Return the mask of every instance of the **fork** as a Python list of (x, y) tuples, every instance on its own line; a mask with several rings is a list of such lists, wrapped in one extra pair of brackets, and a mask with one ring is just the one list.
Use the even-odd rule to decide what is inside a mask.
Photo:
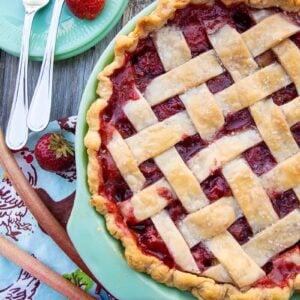
[(52, 96), (52, 86), (53, 72), (54, 58), (56, 37), (62, 8), (65, 0), (56, 0), (54, 5), (52, 17), (45, 51), (41, 69), (38, 81), (33, 96), (30, 106), (28, 114), (27, 123), (28, 127), (33, 131), (37, 132), (41, 131), (46, 128), (49, 122), (51, 110)]
[(6, 142), (9, 148), (13, 150), (17, 150), (22, 148), (26, 144), (28, 137), (27, 117), (28, 109), (27, 73), (28, 63), (29, 46), (30, 34), (33, 20), (35, 15), (38, 11), (49, 3), (49, 0), (22, 0), (25, 11), (25, 15), (22, 39), (20, 57), (20, 59), (16, 81), (16, 85), (10, 114), (6, 134)]

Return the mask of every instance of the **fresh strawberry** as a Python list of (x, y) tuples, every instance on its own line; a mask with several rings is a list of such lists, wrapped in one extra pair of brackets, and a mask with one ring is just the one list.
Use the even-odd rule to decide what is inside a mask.
[(55, 172), (62, 171), (70, 167), (74, 162), (74, 149), (73, 145), (62, 136), (62, 134), (56, 133), (48, 133), (41, 137), (36, 146), (34, 152), (37, 160), (40, 166), (45, 170)]
[(66, 2), (69, 8), (73, 14), (79, 18), (83, 19), (87, 19), (91, 20), (96, 18), (102, 10), (103, 9), (105, 4), (105, 0), (66, 0)]

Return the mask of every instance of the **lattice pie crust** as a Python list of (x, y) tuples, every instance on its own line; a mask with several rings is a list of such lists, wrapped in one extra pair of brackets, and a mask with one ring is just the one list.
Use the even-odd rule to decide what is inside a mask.
[[(92, 105), (87, 115), (89, 130), (85, 139), (89, 157), (88, 178), (93, 204), (105, 217), (109, 232), (116, 238), (121, 240), (125, 250), (125, 256), (130, 266), (139, 271), (149, 273), (155, 280), (180, 289), (191, 291), (193, 295), (200, 299), (288, 299), (294, 289), (300, 289), (300, 274), (284, 288), (248, 288), (251, 284), (266, 274), (261, 267), (273, 257), (293, 245), (300, 240), (300, 209), (295, 209), (280, 220), (268, 198), (268, 192), (284, 192), (292, 188), (300, 200), (300, 155), (299, 148), (290, 131), (291, 126), (300, 121), (300, 99), (296, 98), (283, 106), (278, 106), (267, 96), (293, 82), (299, 93), (300, 89), (300, 51), (289, 37), (299, 31), (300, 27), (276, 13), (270, 15), (264, 10), (257, 10), (255, 17), (257, 24), (242, 34), (227, 25), (208, 37), (213, 49), (193, 58), (180, 29), (164, 26), (176, 11), (192, 3), (201, 4), (207, 1), (177, 0), (160, 0), (156, 10), (148, 17), (141, 18), (135, 29), (128, 37), (122, 36), (118, 38), (115, 49), (115, 60), (99, 74), (98, 99)], [(137, 131), (135, 135), (125, 139), (115, 130), (107, 147), (123, 177), (133, 193), (133, 197), (123, 202), (120, 207), (123, 217), (132, 212), (137, 221), (151, 219), (177, 264), (183, 271), (172, 269), (153, 256), (143, 254), (128, 228), (117, 220), (116, 214), (110, 211), (110, 201), (99, 194), (99, 184), (101, 180), (101, 167), (96, 156), (101, 146), (99, 114), (106, 106), (112, 94), (112, 85), (109, 76), (124, 64), (125, 52), (134, 51), (139, 40), (155, 32), (156, 47), (166, 72), (152, 80), (143, 94), (138, 91), (141, 99), (125, 103), (124, 112)], [(222, 126), (226, 115), (248, 107), (257, 127), (220, 138), (198, 153), (185, 163), (174, 146), (183, 136), (198, 133), (205, 141), (210, 141)], [(278, 163), (273, 169), (259, 177), (254, 173), (240, 154), (261, 141), (265, 142)], [(233, 197), (225, 197), (210, 204), (199, 183), (209, 176), (210, 172), (220, 167), (233, 193)], [(161, 188), (168, 189), (177, 196), (188, 213), (186, 218), (177, 227), (164, 209), (169, 202), (157, 192)], [(160, 122), (150, 108), (177, 94), (187, 109)], [(217, 264), (201, 273), (189, 250), (201, 240), (218, 260)], [(250, 240), (241, 246), (226, 229), (241, 216), (245, 216), (254, 234)], [(137, 165), (152, 157), (165, 177), (144, 189), (145, 179)], [(235, 82), (231, 86), (213, 95), (204, 82), (224, 72), (225, 67)], [(290, 1), (267, 0), (263, 1), (251, 1), (245, 4), (258, 8), (278, 6), (286, 10), (298, 11), (300, 4)], [(260, 69), (254, 58), (271, 48), (280, 60)], [(300, 257), (290, 258), (299, 261)], [(229, 5), (233, 1), (224, 1)]]

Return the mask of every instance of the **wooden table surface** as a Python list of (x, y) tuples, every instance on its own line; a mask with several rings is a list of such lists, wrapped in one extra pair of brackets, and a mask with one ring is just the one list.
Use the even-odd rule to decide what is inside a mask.
[[(116, 34), (131, 18), (154, 0), (129, 0), (128, 6), (121, 20), (105, 39), (86, 52), (73, 58), (61, 61), (55, 63), (53, 83), (53, 105), (52, 109), (51, 120), (59, 119), (60, 118), (77, 114), (82, 94), (87, 81), (93, 68), (103, 51)], [(5, 130), (7, 123), (13, 97), (18, 65), (18, 58), (12, 56), (0, 50), (0, 127)], [(30, 62), (28, 69), (29, 76), (28, 87), (29, 99), (31, 99), (36, 82), (39, 74), (41, 62)]]

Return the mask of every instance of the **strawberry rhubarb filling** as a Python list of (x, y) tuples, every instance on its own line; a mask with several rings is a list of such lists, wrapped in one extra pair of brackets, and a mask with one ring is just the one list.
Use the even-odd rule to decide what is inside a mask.
[[(176, 264), (150, 218), (140, 223), (133, 218), (123, 217), (121, 212), (126, 202), (134, 195), (120, 173), (107, 147), (115, 129), (124, 139), (136, 135), (136, 130), (124, 113), (123, 107), (129, 99), (139, 99), (135, 86), (140, 92), (144, 92), (150, 81), (165, 72), (151, 36), (139, 41), (135, 51), (126, 54), (124, 65), (113, 73), (110, 78), (113, 86), (113, 92), (108, 104), (100, 116), (101, 129), (100, 133), (102, 142), (98, 155), (99, 164), (101, 164), (101, 182), (98, 192), (111, 202), (110, 208), (115, 214), (121, 227), (128, 228), (130, 233), (134, 236), (139, 247), (144, 254), (155, 256), (171, 268), (181, 269)], [(216, 31), (225, 24), (229, 24), (241, 33), (247, 30), (255, 24), (251, 14), (251, 9), (244, 5), (237, 5), (229, 8), (218, 2), (214, 6), (196, 5), (190, 5), (177, 12), (175, 16), (169, 23), (177, 26), (181, 29), (190, 48), (192, 55), (196, 56), (212, 48), (209, 42), (207, 35)], [(275, 257), (263, 267), (267, 275), (259, 280), (254, 286), (272, 287), (276, 286), (283, 287), (300, 272), (299, 253), (299, 243), (293, 247)], [(261, 142), (242, 154), (255, 174), (261, 176), (276, 166), (276, 161), (265, 143)], [(213, 171), (201, 184), (202, 189), (210, 202), (214, 202), (225, 196), (231, 196), (232, 192), (220, 169)], [(256, 124), (247, 108), (234, 113), (227, 115), (224, 126), (215, 136), (215, 140), (249, 128), (255, 128)], [(174, 146), (185, 163), (197, 153), (209, 145), (196, 133), (196, 135), (188, 136)], [(299, 202), (294, 192), (291, 190), (284, 193), (272, 195), (272, 204), (280, 219), (299, 206)], [(186, 109), (177, 95), (152, 108), (158, 120), (162, 121)], [(203, 271), (217, 262), (214, 256), (201, 241), (190, 250), (200, 270)], [(254, 235), (245, 217), (240, 217), (227, 229), (241, 245), (247, 242)], [(169, 204), (165, 209), (176, 225), (188, 214), (181, 203), (175, 196), (169, 195), (162, 190), (160, 196), (165, 197)], [(145, 186), (149, 186), (163, 178), (162, 172), (151, 158), (138, 165), (140, 170), (146, 179)], [(214, 94), (223, 90), (233, 84), (233, 80), (228, 72), (224, 73), (206, 82), (210, 91)], [(291, 84), (285, 88), (275, 93), (271, 96), (274, 102), (280, 106), (297, 97), (295, 85)], [(276, 57), (267, 53), (256, 58), (259, 65), (270, 64)], [(290, 128), (296, 141), (300, 147), (300, 122)], [(291, 14), (283, 13), (296, 22), (299, 21)], [(296, 34), (292, 39), (300, 42), (300, 37)]]

